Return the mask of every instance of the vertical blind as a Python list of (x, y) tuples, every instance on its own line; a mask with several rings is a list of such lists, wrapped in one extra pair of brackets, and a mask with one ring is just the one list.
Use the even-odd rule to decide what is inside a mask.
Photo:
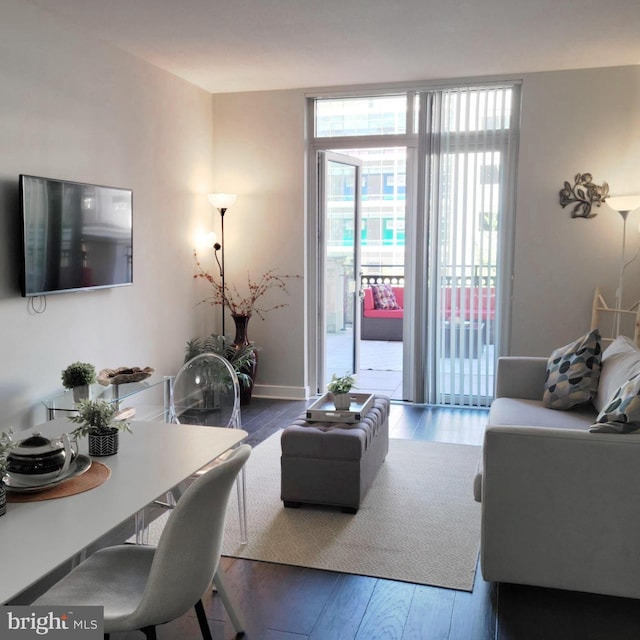
[(446, 89), (436, 96), (433, 127), (432, 167), (431, 230), (437, 234), (430, 266), (430, 285), (435, 288), (434, 304), (430, 316), (434, 328), (435, 344), (432, 350), (431, 403), (479, 406), (488, 405), (493, 395), (499, 311), (497, 301), (504, 297), (499, 289), (507, 279), (501, 274), (501, 234), (505, 228), (505, 217), (510, 215), (512, 208), (510, 195), (514, 172), (516, 129), (514, 101), (518, 87), (508, 86)]

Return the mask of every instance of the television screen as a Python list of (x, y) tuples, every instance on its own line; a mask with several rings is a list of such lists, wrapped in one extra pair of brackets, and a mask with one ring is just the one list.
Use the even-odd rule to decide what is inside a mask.
[(20, 175), (20, 198), (22, 214), (23, 246), (23, 296), (33, 296), (127, 285), (132, 284), (132, 191), (128, 189), (109, 187), (24, 175)]

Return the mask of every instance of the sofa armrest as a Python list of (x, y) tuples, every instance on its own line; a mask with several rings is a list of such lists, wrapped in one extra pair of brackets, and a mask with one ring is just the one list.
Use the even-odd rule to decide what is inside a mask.
[(640, 485), (637, 481), (637, 471), (640, 466), (640, 434), (595, 434), (590, 432), (537, 427), (487, 426), (483, 451), (481, 562), (484, 579), (490, 581), (509, 582), (629, 597), (640, 598)]
[(542, 357), (522, 357), (513, 356), (509, 357), (499, 357), (496, 372), (496, 390), (495, 397), (503, 397), (520, 398), (532, 400), (541, 400), (543, 396), (548, 358)]

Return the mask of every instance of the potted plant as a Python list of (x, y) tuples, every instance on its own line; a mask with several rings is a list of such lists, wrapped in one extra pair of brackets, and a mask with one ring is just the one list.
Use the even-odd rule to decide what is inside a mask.
[(351, 400), (350, 393), (351, 389), (355, 386), (355, 376), (351, 374), (346, 374), (338, 378), (334, 372), (331, 380), (327, 386), (328, 391), (333, 395), (333, 399), (336, 410), (349, 410)]
[(120, 431), (131, 431), (128, 421), (118, 419), (119, 409), (117, 403), (110, 403), (103, 400), (84, 399), (78, 403), (76, 415), (69, 417), (70, 421), (78, 425), (70, 434), (75, 439), (88, 435), (89, 455), (98, 456), (107, 456), (117, 453), (119, 444), (118, 436)]
[(0, 435), (0, 517), (6, 513), (6, 487), (3, 480), (7, 470), (7, 454), (14, 444), (11, 437), (13, 434), (13, 430), (11, 427), (8, 432), (3, 432)]
[(254, 382), (250, 373), (255, 362), (256, 352), (260, 349), (252, 343), (237, 346), (230, 338), (213, 333), (203, 340), (198, 337), (188, 341), (185, 350), (184, 363), (203, 353), (213, 353), (224, 357), (232, 366), (236, 372), (241, 389), (241, 398), (243, 389), (249, 390)]
[(89, 363), (75, 362), (62, 371), (61, 376), (63, 386), (67, 389), (73, 389), (74, 402), (78, 402), (89, 397), (89, 385), (96, 383), (97, 376), (95, 366)]

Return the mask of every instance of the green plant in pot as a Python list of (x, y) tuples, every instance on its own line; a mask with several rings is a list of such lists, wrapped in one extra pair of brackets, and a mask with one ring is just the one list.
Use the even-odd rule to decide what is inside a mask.
[(73, 389), (74, 401), (78, 402), (89, 397), (89, 386), (97, 381), (97, 373), (94, 365), (78, 361), (71, 364), (61, 372), (62, 383), (65, 389)]
[(204, 353), (213, 353), (224, 357), (233, 367), (237, 375), (241, 387), (249, 387), (252, 383), (251, 376), (247, 373), (251, 368), (254, 361), (254, 355), (260, 349), (251, 343), (238, 347), (230, 338), (213, 333), (205, 339), (194, 338), (186, 343), (184, 361), (185, 363), (197, 356)]
[(327, 387), (328, 391), (333, 395), (333, 399), (336, 410), (349, 410), (351, 400), (350, 393), (351, 389), (355, 386), (355, 375), (349, 374), (339, 377), (334, 373)]
[(109, 403), (103, 400), (96, 400), (86, 399), (78, 402), (76, 415), (69, 417), (70, 421), (78, 425), (71, 433), (72, 438), (77, 439), (88, 435), (89, 455), (98, 456), (105, 456), (117, 453), (119, 444), (118, 434), (120, 430), (132, 432), (128, 421), (118, 419), (119, 408), (116, 403)]
[(2, 432), (0, 435), (0, 516), (4, 515), (6, 511), (6, 488), (3, 480), (7, 472), (7, 455), (14, 444), (11, 436), (13, 435), (13, 429), (11, 428), (6, 432)]

